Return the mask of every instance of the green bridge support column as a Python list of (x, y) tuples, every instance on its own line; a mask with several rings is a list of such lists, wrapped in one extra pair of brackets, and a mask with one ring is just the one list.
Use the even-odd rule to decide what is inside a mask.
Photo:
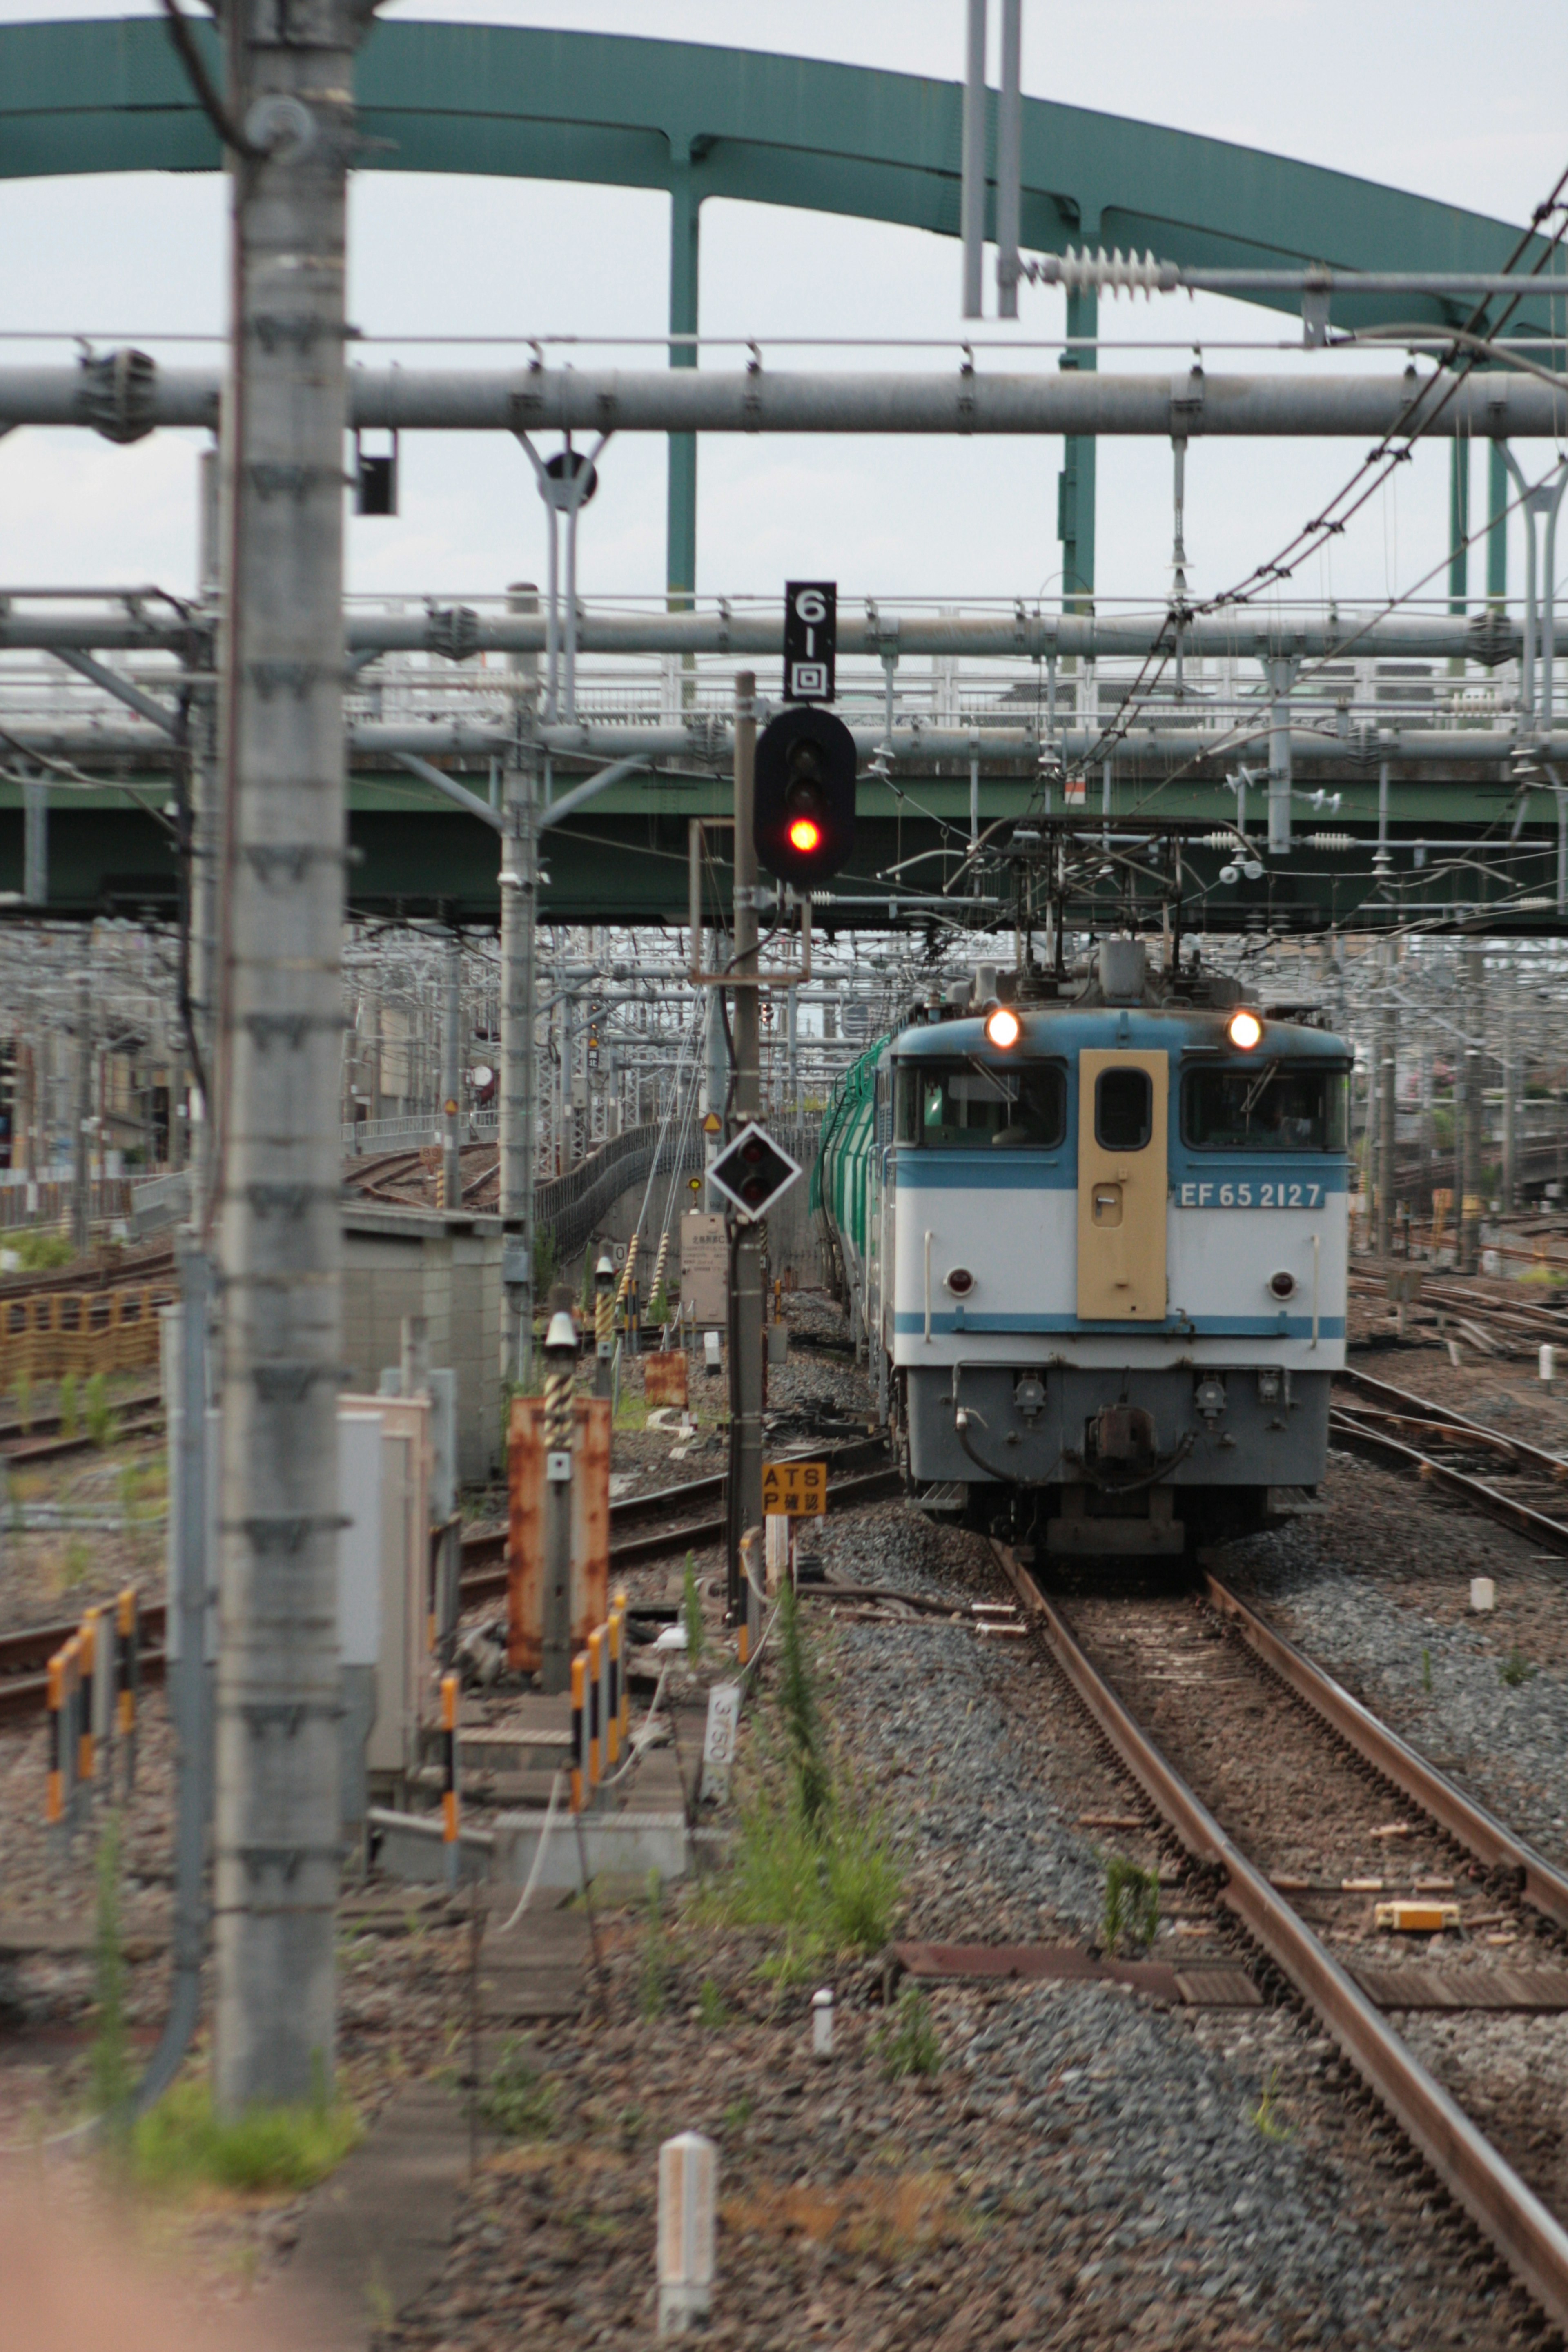
[(1492, 441), (1489, 452), (1488, 503), (1489, 520), (1487, 594), (1489, 601), (1504, 604), (1507, 593), (1507, 513), (1509, 488), (1502, 443)]
[(1469, 440), (1458, 436), (1450, 442), (1448, 604), (1450, 614), (1463, 618), (1468, 607), (1468, 543), (1470, 500)]
[[(690, 607), (695, 592), (698, 437), (693, 434), (670, 434), (668, 442), (667, 534), (667, 598), (672, 610)], [(695, 334), (699, 322), (700, 236), (700, 194), (689, 167), (676, 177), (671, 189), (671, 232), (668, 320), (670, 333)], [(671, 344), (671, 367), (696, 367), (699, 358), (693, 346)]]
[[(1069, 436), (1064, 442), (1064, 466), (1058, 479), (1058, 535), (1062, 546), (1062, 604), (1065, 611), (1092, 611), (1095, 578), (1095, 519), (1096, 440), (1091, 436)], [(1068, 293), (1067, 304), (1067, 335), (1093, 336), (1098, 332), (1098, 294), (1091, 291)], [(1059, 363), (1062, 369), (1098, 370), (1098, 353), (1091, 350), (1064, 352)]]

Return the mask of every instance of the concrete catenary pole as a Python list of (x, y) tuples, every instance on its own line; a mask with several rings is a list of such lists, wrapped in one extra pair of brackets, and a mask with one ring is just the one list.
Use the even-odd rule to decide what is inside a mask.
[(342, 1368), (339, 1204), (340, 961), (344, 871), (342, 572), (346, 167), (353, 147), (353, 53), (370, 10), (353, 0), (228, 0), (223, 13), (231, 114), (233, 317), (223, 437), (226, 614), (221, 646), (222, 763), (227, 831), (220, 953), (220, 1109), (213, 1170), (225, 1305), (221, 1532), (221, 1634), (216, 1691), (215, 2096), (221, 2112), (321, 2095), (335, 2058), (335, 1911), (339, 1882), (338, 1447), (334, 1400)]
[[(762, 1526), (763, 1297), (762, 1283), (763, 1238), (755, 1223), (737, 1223), (731, 1248), (731, 1312), (728, 1607), (732, 1617), (743, 1605), (740, 1542), (748, 1530)], [(734, 882), (732, 1033), (735, 1062), (731, 1136), (760, 1113), (760, 1006), (753, 976), (758, 969), (757, 862), (753, 825), (756, 728), (754, 673), (737, 674), (734, 729)]]

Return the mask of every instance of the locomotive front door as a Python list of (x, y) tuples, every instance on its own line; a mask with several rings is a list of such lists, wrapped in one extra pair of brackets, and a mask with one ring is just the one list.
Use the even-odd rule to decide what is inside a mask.
[(1166, 1311), (1167, 1138), (1169, 1062), (1163, 1052), (1083, 1051), (1079, 1065), (1078, 1319), (1163, 1323)]

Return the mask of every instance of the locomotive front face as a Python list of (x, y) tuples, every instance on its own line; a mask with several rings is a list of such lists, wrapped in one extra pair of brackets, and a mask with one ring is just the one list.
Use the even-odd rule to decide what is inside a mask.
[(1255, 1524), (1323, 1475), (1330, 1375), (1343, 1363), (1348, 1213), (1344, 1123), (1346, 1051), (1335, 1038), (1289, 1023), (1237, 1022), (1192, 1007), (1061, 1007), (1023, 1008), (1015, 1044), (998, 1050), (977, 1020), (948, 1021), (903, 1034), (882, 1066), (870, 1221), (886, 1279), (868, 1329), (879, 1329), (907, 1423), (910, 1475), (973, 1496), (989, 1486), (1034, 1494), (1054, 1549), (1137, 1552), (1181, 1550), (1187, 1527)]

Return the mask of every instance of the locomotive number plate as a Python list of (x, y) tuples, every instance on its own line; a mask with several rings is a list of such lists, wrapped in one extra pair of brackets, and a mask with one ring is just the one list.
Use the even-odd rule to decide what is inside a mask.
[(1183, 1181), (1176, 1189), (1177, 1205), (1186, 1208), (1318, 1209), (1325, 1202), (1328, 1189), (1321, 1183), (1306, 1181), (1250, 1179), (1227, 1181)]

